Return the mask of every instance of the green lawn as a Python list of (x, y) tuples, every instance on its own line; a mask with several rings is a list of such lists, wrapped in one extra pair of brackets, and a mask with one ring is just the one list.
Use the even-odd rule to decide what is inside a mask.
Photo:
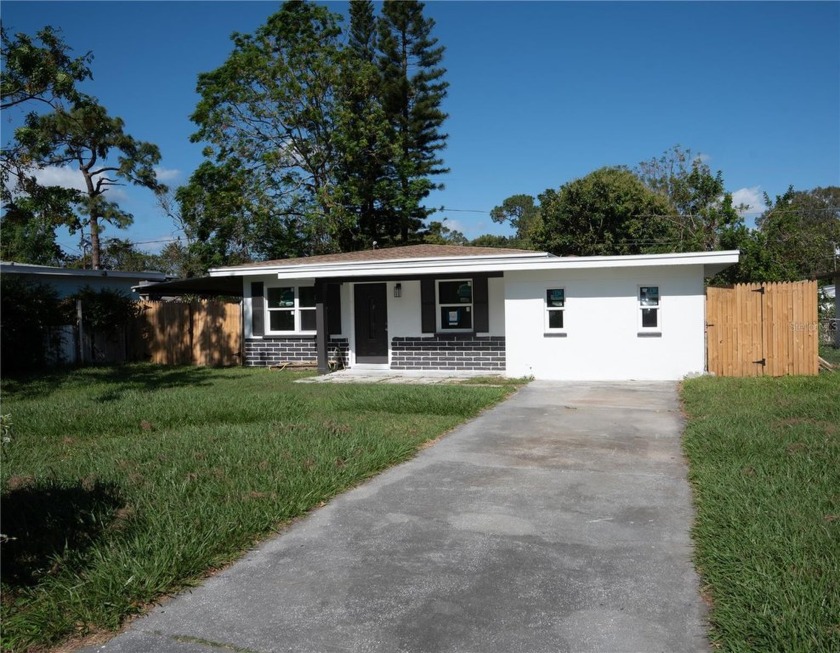
[(117, 628), (123, 619), (157, 598), (200, 579), (204, 574), (234, 559), (257, 540), (329, 498), (413, 454), (422, 445), (508, 395), (516, 387), (293, 384), (303, 373), (251, 369), (161, 368), (145, 365), (116, 368), (94, 368), (2, 384), (2, 414), (10, 416), (13, 440), (4, 448), (2, 471), (2, 531), (9, 539), (2, 547), (2, 589), (3, 649), (20, 651), (49, 645), (96, 630)]
[(684, 442), (697, 511), (694, 533), (697, 565), (711, 603), (712, 636), (715, 646), (724, 651), (840, 651), (840, 372), (811, 377), (763, 378), (752, 379), (700, 378), (684, 382), (683, 399), (688, 419)]

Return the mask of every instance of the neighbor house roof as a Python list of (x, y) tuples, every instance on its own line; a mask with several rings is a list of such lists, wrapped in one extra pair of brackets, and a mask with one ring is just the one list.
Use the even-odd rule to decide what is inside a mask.
[(50, 277), (71, 277), (78, 278), (93, 277), (97, 278), (108, 277), (117, 279), (163, 281), (167, 279), (167, 275), (162, 272), (153, 271), (133, 272), (110, 270), (98, 270), (67, 268), (4, 261), (0, 263), (0, 273), (23, 274)]

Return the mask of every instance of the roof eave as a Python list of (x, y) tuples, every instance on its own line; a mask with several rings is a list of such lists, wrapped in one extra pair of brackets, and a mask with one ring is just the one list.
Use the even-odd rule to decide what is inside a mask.
[(700, 252), (669, 254), (651, 254), (624, 256), (557, 257), (540, 254), (524, 256), (507, 255), (496, 257), (455, 257), (431, 259), (408, 259), (371, 262), (335, 263), (311, 265), (289, 265), (272, 267), (230, 268), (211, 270), (210, 275), (214, 277), (227, 276), (276, 275), (280, 278), (291, 279), (311, 279), (337, 277), (354, 278), (391, 274), (405, 275), (409, 274), (426, 275), (445, 273), (470, 273), (542, 270), (562, 270), (581, 269), (700, 265), (704, 267), (704, 273), (708, 276), (739, 262), (739, 253), (735, 250), (718, 252)]
[(514, 259), (555, 259), (559, 257), (543, 252), (532, 253), (507, 253), (495, 255), (468, 256), (419, 257), (396, 259), (374, 260), (321, 263), (305, 263), (306, 258), (299, 259), (301, 263), (297, 264), (285, 263), (281, 265), (246, 265), (208, 269), (209, 276), (244, 276), (282, 273), (289, 270), (318, 272), (324, 270), (336, 270), (347, 271), (357, 269), (365, 270), (371, 268), (389, 268), (401, 269), (407, 266), (416, 264), (433, 266), (450, 264), (458, 262), (493, 262)]

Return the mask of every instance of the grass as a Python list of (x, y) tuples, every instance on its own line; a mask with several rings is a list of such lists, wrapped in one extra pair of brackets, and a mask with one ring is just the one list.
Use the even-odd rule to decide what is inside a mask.
[(346, 489), (413, 454), (424, 444), (508, 395), (515, 386), (496, 387), (306, 384), (291, 383), (306, 373), (257, 369), (159, 368), (145, 365), (116, 368), (94, 368), (18, 381), (4, 380), (2, 414), (11, 416), (12, 440), (2, 453), (2, 532), (10, 538), (2, 547), (2, 648), (11, 651), (45, 648), (71, 637), (120, 626), (124, 619), (164, 595), (188, 585), (231, 561), (265, 535)]
[(840, 366), (840, 348), (836, 348), (831, 345), (822, 344), (819, 348), (819, 355), (828, 362), (834, 365)]
[(840, 372), (811, 377), (737, 379), (704, 377), (684, 382), (683, 398), (688, 420), (683, 444), (689, 461), (697, 514), (694, 535), (697, 565), (711, 602), (712, 641), (717, 649), (727, 651), (840, 651)]

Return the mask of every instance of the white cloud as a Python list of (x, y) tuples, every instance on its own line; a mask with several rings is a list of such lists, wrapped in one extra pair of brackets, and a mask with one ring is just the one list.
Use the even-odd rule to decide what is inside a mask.
[(86, 190), (84, 179), (81, 173), (77, 170), (67, 167), (49, 166), (35, 171), (34, 175), (39, 183), (44, 186), (57, 186), (84, 191)]
[(169, 169), (162, 167), (156, 167), (154, 170), (156, 175), (157, 181), (163, 183), (173, 181), (179, 178), (181, 174), (181, 171), (176, 169)]
[[(45, 186), (56, 186), (84, 191), (83, 192), (87, 190), (84, 178), (80, 171), (66, 166), (49, 166), (35, 171), (34, 175), (40, 185)], [(127, 194), (122, 189), (115, 187), (111, 187), (106, 190), (106, 195), (109, 200), (116, 201), (123, 201), (127, 198)]]
[(460, 221), (456, 219), (447, 218), (444, 218), (443, 223), (445, 227), (452, 231), (458, 231), (464, 233), (465, 228)]
[(765, 204), (760, 186), (755, 186), (738, 189), (732, 193), (733, 203), (736, 207), (744, 204), (747, 208), (739, 213), (743, 215), (756, 215), (761, 213), (767, 208)]

